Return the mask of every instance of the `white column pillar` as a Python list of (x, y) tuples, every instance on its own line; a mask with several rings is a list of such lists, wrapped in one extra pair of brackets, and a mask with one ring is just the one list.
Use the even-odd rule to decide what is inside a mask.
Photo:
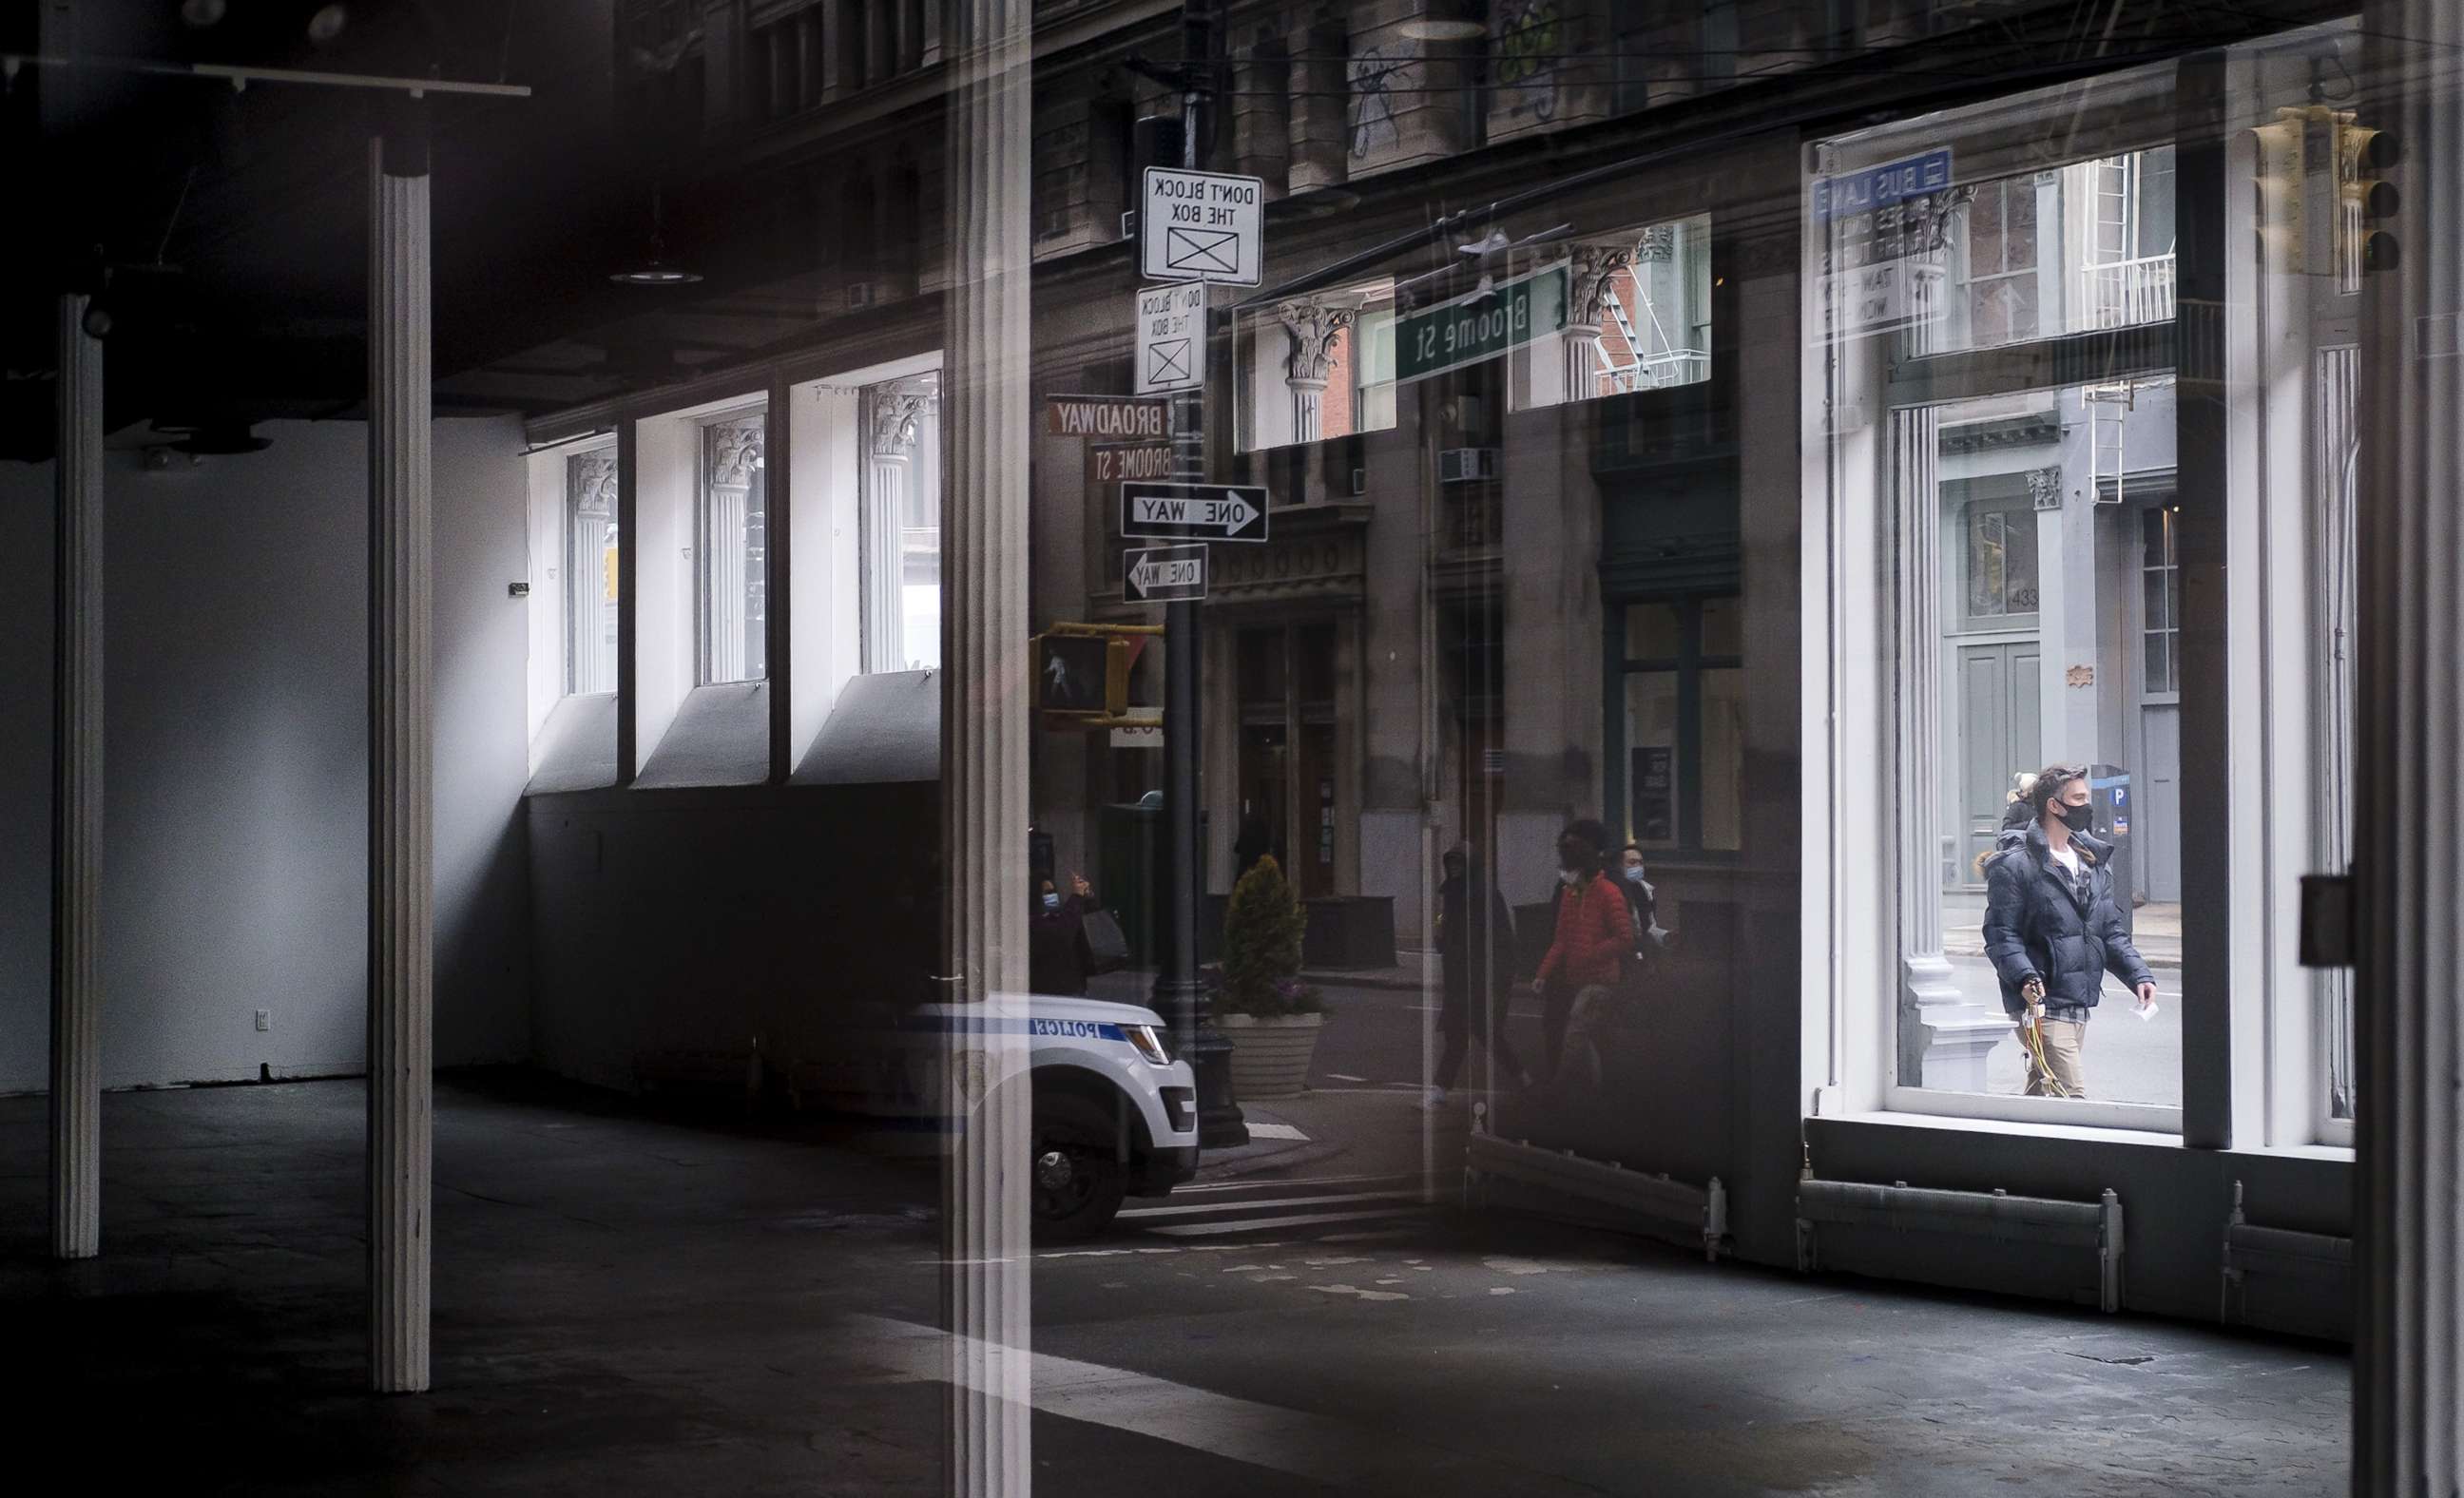
[(2464, 962), (2464, 804), (2456, 770), (2464, 756), (2456, 662), (2464, 656), (2464, 514), (2455, 497), (2464, 491), (2464, 359), (2451, 357), (2464, 297), (2464, 100), (2451, 64), (2464, 50), (2464, 11), (2450, 0), (2369, 0), (2364, 7), (2364, 123), (2388, 130), (2400, 145), (2397, 268), (2369, 275), (2365, 290), (2359, 509), (2359, 752), (2356, 764), (2357, 1067), (2356, 1288), (2358, 1291), (2352, 1492), (2371, 1498), (2433, 1498), (2464, 1487), (2464, 1003), (2457, 992)]
[[(950, 960), (956, 997), (971, 1000), (1024, 989), (1026, 903), (1028, 565), (1031, 18), (1025, 0), (954, 0), (949, 12), (948, 319), (944, 381), (947, 471), (942, 492), (942, 773)], [(1022, 1034), (952, 1035), (953, 1101), (974, 1112), (945, 1179), (946, 1302), (949, 1310), (951, 1492), (962, 1498), (1024, 1498), (1031, 1488), (1028, 1187), (1032, 1119), (1025, 1087), (984, 1090), (983, 1081), (1023, 1068)]]
[(1322, 435), (1324, 392), (1328, 386), (1328, 381), (1293, 377), (1287, 380), (1292, 405), (1292, 429), (1295, 442), (1318, 441)]
[(865, 650), (869, 670), (885, 672), (905, 670), (910, 658), (905, 633), (905, 576), (904, 527), (920, 418), (928, 398), (916, 389), (893, 386), (869, 389), (862, 406), (869, 466), (862, 528), (867, 581), (864, 591)]
[(1562, 336), (1563, 364), (1560, 399), (1573, 402), (1592, 398), (1597, 389), (1599, 341), (1611, 312), (1610, 301), (1617, 294), (1617, 280), (1633, 263), (1634, 252), (1631, 246), (1606, 245), (1577, 245), (1571, 253), (1568, 324)]
[[(1944, 764), (1942, 709), (1940, 420), (1933, 408), (1913, 408), (1891, 414), (1892, 468), (1901, 548), (1898, 591), (1899, 826), (1901, 987), (1896, 1051), (1900, 1085), (1984, 1092), (1987, 1055), (2011, 1030), (2001, 1011), (1967, 1000), (1945, 955), (1942, 908), (1945, 850), (1944, 789), (1952, 772)], [(1936, 341), (1944, 275), (1939, 263), (1911, 267), (1911, 294), (1919, 305), (1919, 319), (1907, 335), (1912, 353), (1929, 352)]]
[(1287, 381), (1292, 404), (1292, 441), (1312, 442), (1322, 435), (1322, 398), (1331, 377), (1335, 346), (1355, 319), (1353, 311), (1307, 302), (1290, 302), (1280, 305), (1276, 312), (1288, 336), (1290, 346), (1287, 366)]
[(100, 1151), (100, 1080), (98, 1024), (102, 996), (99, 916), (103, 807), (103, 372), (101, 344), (83, 330), (88, 297), (71, 294), (60, 298), (57, 450), (55, 466), (54, 784), (50, 1109), (53, 1251), (58, 1259), (90, 1259), (99, 1253)]
[(422, 1392), (429, 1385), (432, 1092), (430, 271), (428, 160), (424, 129), (412, 128), (371, 142), (372, 212), (369, 319), (369, 824), (367, 1145), (371, 1382), (376, 1393)]
[(903, 512), (909, 459), (902, 453), (884, 453), (876, 449), (869, 460), (863, 531), (867, 584), (864, 591), (865, 651), (869, 670), (887, 672), (904, 669), (906, 658), (903, 644), (903, 562), (897, 517)]

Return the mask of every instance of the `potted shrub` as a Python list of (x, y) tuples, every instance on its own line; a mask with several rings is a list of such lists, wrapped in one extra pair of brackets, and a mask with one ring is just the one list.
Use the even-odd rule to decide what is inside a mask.
[(1235, 886), (1226, 910), (1220, 974), (1215, 1003), (1216, 1021), (1232, 1046), (1229, 1061), (1234, 1096), (1243, 1100), (1293, 1096), (1303, 1090), (1324, 1018), (1323, 996), (1299, 979), (1306, 914), (1275, 859), (1264, 856)]

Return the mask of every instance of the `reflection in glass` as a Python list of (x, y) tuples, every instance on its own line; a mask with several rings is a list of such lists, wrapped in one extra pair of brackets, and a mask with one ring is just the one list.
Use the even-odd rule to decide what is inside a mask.
[(1953, 194), (1949, 268), (1954, 289), (1941, 348), (1983, 348), (2081, 331), (2124, 327), (2172, 319), (2175, 300), (2175, 170), (2171, 145), (1965, 185)]
[(929, 372), (868, 386), (862, 391), (863, 452), (861, 523), (864, 544), (862, 578), (865, 670), (875, 672), (933, 669), (940, 662), (940, 372)]
[(567, 495), (565, 557), (567, 659), (565, 689), (568, 694), (613, 693), (617, 688), (618, 533), (616, 455), (611, 449), (569, 456), (566, 464)]
[(1259, 451), (1392, 429), (1396, 423), (1396, 286), (1389, 278), (1299, 296), (1241, 319), (1234, 355), (1241, 372), (1240, 451)]
[(766, 674), (766, 474), (764, 469), (765, 415), (759, 409), (709, 422), (704, 428), (704, 459), (699, 496), (697, 588), (700, 600), (701, 639), (700, 682), (708, 684), (758, 681)]
[(1989, 508), (1971, 507), (1969, 518), (1968, 543), (1969, 612), (1974, 617), (2032, 614), (2038, 610), (2037, 519), (2030, 505)]
[(1618, 727), (1624, 824), (1621, 835), (1648, 848), (1720, 853), (1741, 849), (1745, 697), (1740, 601), (1732, 595), (1669, 601), (1637, 600), (1623, 606), (1623, 706)]
[(1675, 670), (1630, 672), (1626, 679), (1624, 710), (1628, 785), (1628, 837), (1649, 849), (1680, 846), (1679, 680)]

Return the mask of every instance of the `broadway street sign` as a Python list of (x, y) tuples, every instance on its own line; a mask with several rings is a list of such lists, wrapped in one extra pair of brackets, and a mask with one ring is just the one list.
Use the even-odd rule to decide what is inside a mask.
[(1409, 383), (1498, 357), (1512, 349), (1563, 331), (1568, 321), (1570, 268), (1560, 263), (1399, 319), (1395, 329), (1396, 383)]
[(1073, 394), (1055, 394), (1047, 397), (1047, 430), (1051, 435), (1090, 437), (1113, 441), (1169, 440), (1169, 402), (1165, 398)]
[(1125, 539), (1189, 540), (1261, 542), (1267, 540), (1266, 490), (1261, 486), (1239, 486), (1149, 481), (1122, 483), (1122, 533)]
[(1151, 603), (1203, 600), (1206, 595), (1208, 548), (1201, 543), (1133, 550), (1124, 553), (1124, 597), (1129, 602)]

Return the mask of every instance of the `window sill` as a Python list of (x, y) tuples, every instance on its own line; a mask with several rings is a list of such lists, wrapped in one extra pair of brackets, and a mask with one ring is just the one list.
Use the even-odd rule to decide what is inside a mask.
[[(2120, 1145), (2179, 1152), (2190, 1149), (2178, 1135), (2144, 1129), (1966, 1117), (1915, 1112), (1866, 1110), (1836, 1113), (1810, 1114), (1809, 1123), (1890, 1127), (1898, 1129)], [(2228, 1156), (2259, 1157), (2350, 1165), (2357, 1159), (2354, 1150), (2343, 1145), (2319, 1144), (2236, 1147), (2211, 1153)]]
[(1943, 1114), (1882, 1111), (1863, 1111), (1832, 1115), (1815, 1115), (1813, 1122), (1888, 1126), (1908, 1129), (2126, 1145), (2178, 1151), (2185, 1147), (2179, 1135), (2142, 1129), (1960, 1117)]

